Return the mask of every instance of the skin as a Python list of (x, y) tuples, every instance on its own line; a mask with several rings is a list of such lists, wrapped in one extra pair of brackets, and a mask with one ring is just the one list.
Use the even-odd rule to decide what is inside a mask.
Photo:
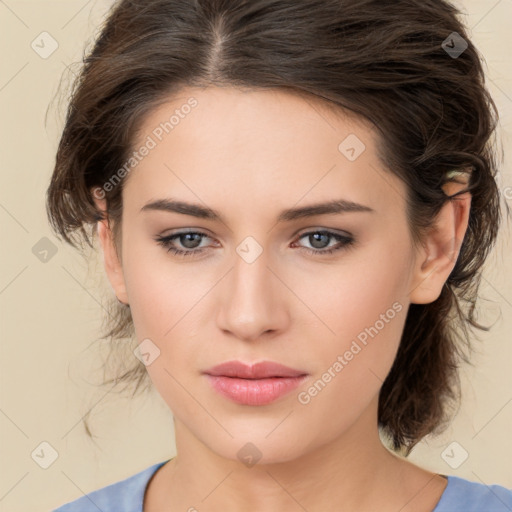
[[(106, 221), (97, 224), (107, 275), (117, 298), (130, 305), (138, 341), (150, 338), (161, 354), (146, 368), (153, 383), (174, 414), (177, 456), (157, 472), (146, 490), (144, 511), (329, 511), (432, 511), (446, 486), (446, 479), (396, 456), (383, 446), (377, 431), (378, 393), (395, 357), (410, 303), (424, 304), (435, 301), (454, 266), (453, 239), (462, 240), (467, 227), (471, 198), (468, 193), (446, 203), (422, 245), (413, 246), (405, 213), (406, 185), (384, 168), (376, 153), (377, 131), (368, 123), (309, 98), (283, 91), (210, 87), (185, 89), (144, 118), (135, 146), (139, 147), (156, 126), (193, 96), (199, 103), (129, 174), (123, 190), (122, 252), (117, 256)], [(238, 405), (215, 392), (200, 372), (232, 358), (249, 363), (270, 359), (310, 374), (300, 388), (265, 406)], [(366, 327), (372, 326), (395, 302), (403, 306), (349, 363), (307, 404), (301, 404), (296, 396), (317, 381)], [(281, 210), (341, 198), (371, 207), (376, 211), (329, 214), (276, 223)], [(164, 211), (140, 211), (147, 202), (168, 197), (201, 204), (222, 213), (225, 223)], [(206, 249), (201, 255), (182, 258), (171, 254), (153, 238), (193, 228), (208, 234), (195, 245)], [(304, 248), (320, 251), (339, 245), (334, 237), (316, 241), (302, 234), (318, 230), (351, 235), (356, 243), (330, 255), (308, 254)], [(349, 161), (337, 148), (349, 134), (355, 134), (367, 147), (355, 161)], [(249, 265), (235, 249), (250, 235), (264, 251)], [(248, 468), (236, 454), (249, 441), (262, 453), (257, 464)], [(177, 238), (173, 245), (184, 250), (195, 247)], [(104, 210), (105, 201), (96, 197), (96, 205)]]

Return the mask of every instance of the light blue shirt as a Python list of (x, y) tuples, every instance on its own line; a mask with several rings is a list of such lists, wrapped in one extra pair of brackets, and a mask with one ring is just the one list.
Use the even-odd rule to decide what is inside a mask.
[[(130, 477), (85, 495), (52, 511), (54, 512), (143, 512), (143, 502), (145, 490), (150, 479), (157, 470), (168, 461), (164, 461), (151, 466), (140, 472)], [(512, 490), (498, 485), (487, 485), (448, 475), (448, 483), (433, 512), (512, 512)]]

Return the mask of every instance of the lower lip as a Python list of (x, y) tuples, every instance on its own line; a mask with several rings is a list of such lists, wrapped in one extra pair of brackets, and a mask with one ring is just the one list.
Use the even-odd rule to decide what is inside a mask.
[(245, 405), (265, 405), (274, 401), (295, 389), (307, 379), (308, 375), (304, 375), (299, 377), (278, 377), (259, 379), (251, 379), (235, 378), (223, 376), (214, 376), (206, 374), (211, 386), (219, 393), (237, 403)]

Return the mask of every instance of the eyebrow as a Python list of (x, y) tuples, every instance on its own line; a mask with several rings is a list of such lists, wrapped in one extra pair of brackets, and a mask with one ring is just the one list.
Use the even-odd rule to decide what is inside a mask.
[[(277, 221), (280, 222), (288, 222), (299, 219), (318, 215), (333, 214), (339, 214), (351, 212), (370, 212), (375, 213), (375, 210), (367, 206), (343, 199), (338, 199), (327, 202), (315, 204), (283, 210), (279, 215)], [(172, 199), (158, 199), (145, 204), (140, 211), (163, 211), (183, 214), (209, 220), (219, 221), (225, 224), (223, 217), (219, 212), (196, 203), (189, 203)]]

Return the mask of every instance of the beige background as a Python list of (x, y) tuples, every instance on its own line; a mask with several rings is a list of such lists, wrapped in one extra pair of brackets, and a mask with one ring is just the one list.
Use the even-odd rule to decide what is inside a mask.
[[(1, 145), (1, 172), (0, 205), (2, 261), (0, 276), (1, 356), (0, 438), (1, 442), (0, 510), (12, 512), (48, 510), (98, 488), (131, 475), (153, 464), (175, 455), (171, 413), (155, 392), (150, 399), (122, 399), (92, 385), (100, 379), (98, 356), (87, 347), (97, 337), (104, 312), (101, 304), (110, 290), (98, 257), (88, 266), (77, 253), (61, 243), (51, 234), (44, 210), (44, 195), (52, 169), (62, 118), (57, 103), (49, 113), (45, 127), (45, 111), (56, 93), (62, 73), (69, 64), (80, 60), (85, 41), (90, 41), (111, 1), (26, 1), (4, 0), (0, 2), (1, 63), (0, 71)], [(466, 368), (462, 373), (464, 399), (454, 423), (441, 437), (422, 442), (409, 458), (428, 469), (487, 483), (496, 483), (512, 488), (512, 340), (512, 263), (509, 226), (505, 225), (499, 247), (487, 265), (482, 291), (489, 300), (482, 305), (481, 318), (497, 322), (490, 333), (482, 333), (474, 368)], [(512, 177), (510, 170), (512, 147), (512, 86), (511, 37), (512, 0), (467, 0), (459, 3), (466, 12), (473, 39), (487, 60), (490, 87), (501, 113), (501, 137), (506, 157), (500, 177), (500, 188), (512, 207)], [(30, 46), (43, 30), (49, 32), (60, 46), (51, 56), (44, 60)], [(41, 452), (40, 442), (48, 442), (59, 455), (47, 469), (42, 469), (30, 455)], [(45, 236), (57, 246), (57, 252), (44, 264), (31, 250)], [(464, 448), (470, 456), (457, 468), (450, 467), (440, 455), (454, 441), (458, 443), (451, 459), (457, 459)], [(87, 438), (80, 418), (92, 407), (92, 427), (99, 436), (96, 446)]]

